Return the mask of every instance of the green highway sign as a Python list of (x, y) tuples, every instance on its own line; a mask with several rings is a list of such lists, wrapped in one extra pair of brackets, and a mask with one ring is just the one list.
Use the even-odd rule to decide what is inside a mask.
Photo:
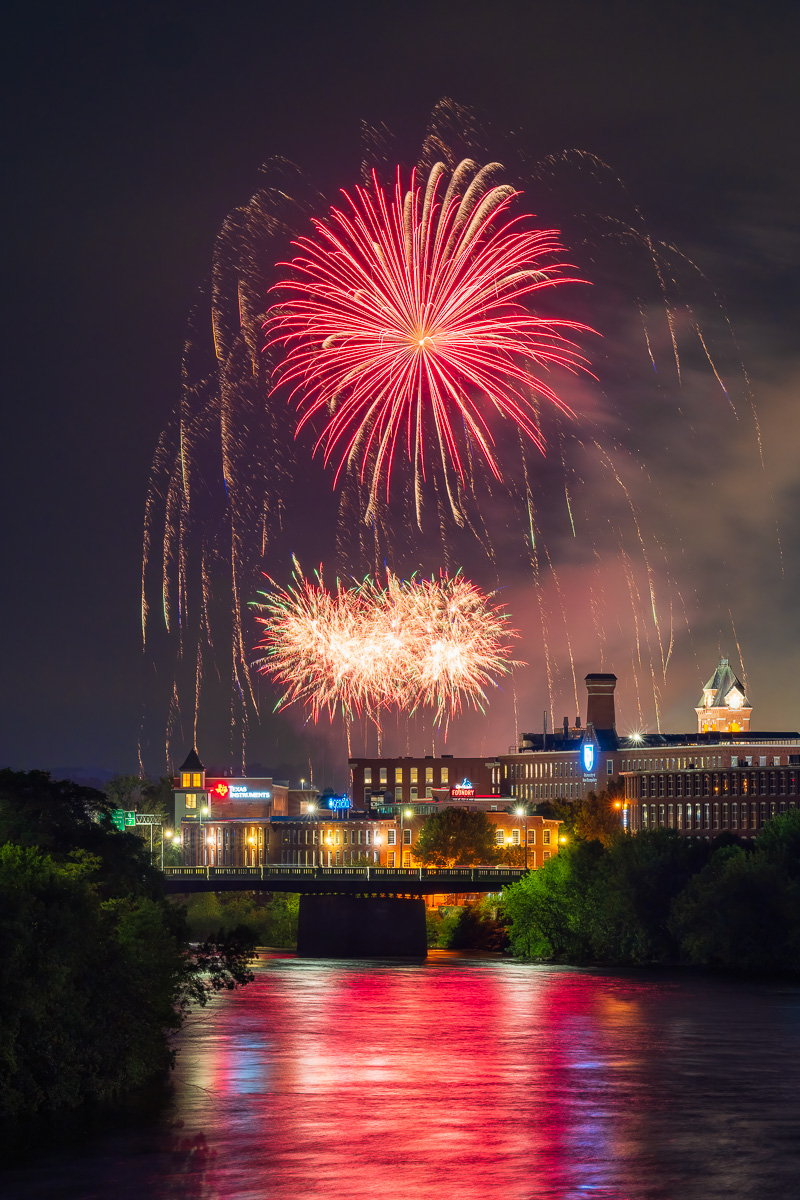
[(111, 821), (114, 827), (120, 831), (124, 831), (124, 819), (125, 815), (123, 810), (113, 810), (111, 814)]
[(124, 811), (124, 826), (134, 826), (136, 823), (136, 816), (135, 811)]

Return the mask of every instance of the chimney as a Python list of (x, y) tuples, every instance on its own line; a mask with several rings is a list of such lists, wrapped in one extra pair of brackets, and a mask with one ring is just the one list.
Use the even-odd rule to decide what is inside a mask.
[(569, 727), (568, 718), (564, 716), (563, 721), (563, 735), (565, 739), (569, 737)]
[(615, 715), (614, 694), (617, 678), (614, 674), (592, 673), (585, 677), (588, 696), (587, 703), (587, 725), (591, 724), (596, 730), (615, 730)]

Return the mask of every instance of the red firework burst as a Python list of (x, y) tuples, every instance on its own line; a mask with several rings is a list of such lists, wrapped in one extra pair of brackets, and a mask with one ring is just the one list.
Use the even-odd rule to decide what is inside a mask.
[(561, 251), (556, 230), (526, 229), (527, 218), (508, 215), (517, 192), (510, 186), (490, 183), (500, 164), (486, 165), (459, 195), (476, 164), (467, 161), (455, 170), (441, 202), (437, 193), (446, 168), (435, 165), (423, 190), (412, 173), (410, 190), (403, 194), (399, 171), (393, 198), (388, 199), (373, 173), (373, 195), (361, 188), (346, 198), (350, 212), (332, 208), (328, 221), (314, 221), (319, 239), (302, 238), (295, 243), (302, 252), (289, 264), (294, 274), (275, 286), (290, 297), (269, 310), (269, 345), (283, 345), (288, 351), (278, 372), (278, 383), (289, 384), (303, 414), (297, 429), (323, 411), (328, 418), (314, 449), (324, 444), (325, 463), (338, 452), (337, 480), (344, 464), (360, 458), (361, 480), (371, 464), (373, 492), (385, 470), (387, 491), (400, 433), (419, 473), (425, 474), (423, 435), (427, 413), (432, 417), (441, 456), (464, 477), (454, 416), (482, 451), (495, 477), (501, 478), (486, 417), (493, 410), (510, 418), (543, 450), (543, 442), (532, 400), (541, 396), (568, 413), (568, 405), (533, 372), (536, 366), (555, 364), (573, 370), (584, 360), (562, 331), (587, 328), (577, 323), (534, 315), (521, 302), (546, 288), (577, 280), (564, 274), (565, 264), (544, 262)]

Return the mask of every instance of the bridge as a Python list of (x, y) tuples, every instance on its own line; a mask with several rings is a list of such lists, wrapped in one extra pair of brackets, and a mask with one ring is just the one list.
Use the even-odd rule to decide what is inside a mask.
[(329, 867), (264, 865), (260, 866), (185, 866), (164, 868), (166, 891), (173, 894), (190, 892), (252, 890), (299, 893), (305, 895), (380, 896), (398, 895), (418, 897), (426, 895), (497, 892), (528, 874), (527, 869), (504, 867), (402, 868), (367, 865), (352, 867)]
[(529, 874), (526, 869), (501, 867), (405, 868), (373, 866), (333, 867), (269, 865), (261, 866), (185, 866), (164, 868), (166, 890), (170, 893), (237, 891), (251, 890), (300, 893), (298, 932), (298, 954), (304, 957), (320, 957), (345, 959), (399, 957), (421, 960), (428, 955), (424, 895), (495, 892)]

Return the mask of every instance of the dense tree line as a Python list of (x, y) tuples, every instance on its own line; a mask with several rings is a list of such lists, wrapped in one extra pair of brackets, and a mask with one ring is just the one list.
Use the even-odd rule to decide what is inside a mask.
[(633, 837), (616, 832), (605, 841), (575, 838), (540, 870), (505, 890), (503, 906), (509, 929), (512, 952), (521, 957), (615, 964), (684, 963), (735, 971), (800, 974), (800, 811), (793, 810), (770, 821), (754, 842), (743, 842), (727, 833), (709, 842), (665, 829), (639, 832)]
[(14, 1116), (114, 1099), (172, 1063), (171, 1037), (191, 1004), (204, 1004), (211, 991), (236, 987), (252, 978), (246, 967), (254, 939), (244, 930), (231, 928), (192, 946), (184, 911), (164, 897), (161, 879), (137, 835), (115, 831), (108, 816), (116, 803), (96, 790), (49, 778), (47, 772), (0, 771), (0, 1116)]

